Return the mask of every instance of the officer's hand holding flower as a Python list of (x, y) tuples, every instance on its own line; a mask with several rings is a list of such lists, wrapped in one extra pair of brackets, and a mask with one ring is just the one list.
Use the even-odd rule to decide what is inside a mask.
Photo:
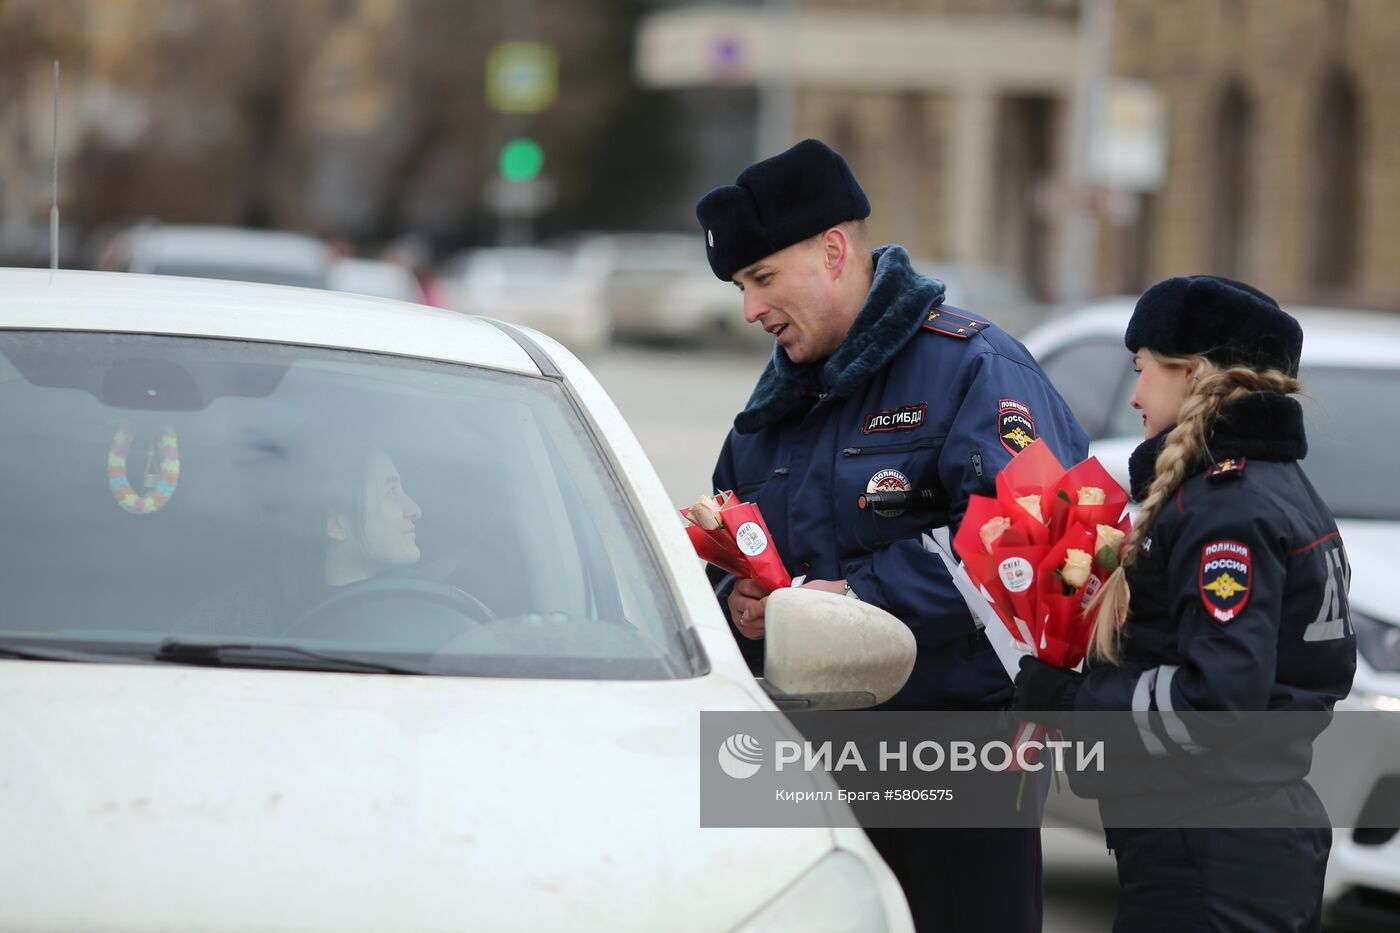
[(736, 582), (727, 602), (731, 618), (737, 630), (746, 638), (754, 640), (764, 637), (765, 631), (766, 590), (754, 580), (747, 578), (740, 578)]

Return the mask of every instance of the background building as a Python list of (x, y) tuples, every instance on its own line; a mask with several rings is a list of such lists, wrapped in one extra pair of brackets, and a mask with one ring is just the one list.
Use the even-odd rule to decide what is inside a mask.
[[(1391, 0), (765, 0), (296, 0), (4, 0), (0, 6), (0, 252), (11, 263), (44, 246), (51, 181), (52, 58), (63, 59), (58, 161), (65, 236), (92, 235), (143, 218), (293, 228), (367, 244), (423, 232), (443, 250), (504, 238), (497, 158), (506, 140), (525, 135), (541, 144), (545, 163), (518, 240), (598, 229), (689, 230), (695, 198), (753, 161), (810, 134), (824, 137), (848, 155), (875, 203), (874, 233), (923, 257), (1023, 285), (1036, 299), (1075, 303), (1096, 293), (1133, 291), (1166, 274), (1208, 271), (1254, 280), (1284, 300), (1400, 307), (1400, 150), (1400, 73), (1389, 60), (1400, 43), (1400, 4)], [(544, 42), (558, 59), (555, 93), (537, 113), (501, 113), (484, 92), (488, 55), (504, 41)]]
[(1400, 265), (1386, 260), (1400, 248), (1400, 75), (1389, 59), (1400, 38), (1400, 4), (1379, 0), (788, 0), (744, 7), (699, 4), (656, 14), (642, 23), (637, 72), (645, 83), (677, 89), (707, 121), (691, 127), (695, 148), (709, 153), (693, 191), (727, 180), (747, 161), (810, 134), (823, 137), (847, 153), (877, 207), (872, 223), (879, 239), (903, 241), (917, 254), (994, 267), (1044, 298), (1076, 301), (1093, 292), (1133, 291), (1169, 273), (1211, 272), (1255, 280), (1284, 300), (1395, 306), (1400, 300)]
[[(631, 76), (631, 53), (639, 0), (198, 0), (6, 0), (0, 3), (0, 227), (11, 242), (46, 224), (51, 186), (52, 60), (63, 59), (59, 141), (60, 199), (66, 231), (95, 232), (142, 218), (279, 227), (366, 242), (384, 241), (406, 231), (427, 232), (451, 244), (494, 240), (499, 220), (486, 199), (502, 141), (526, 133), (541, 143), (552, 197), (537, 226), (542, 235), (595, 226), (655, 226), (654, 206), (671, 169), (666, 128), (674, 119), (666, 96), (638, 88)], [(557, 92), (542, 113), (504, 115), (489, 108), (484, 91), (486, 62), (491, 49), (508, 40), (535, 40), (549, 45), (558, 59)]]
[[(979, 266), (998, 263), (1047, 297), (1052, 285), (1053, 228), (1047, 224), (1038, 194), (1064, 171), (1069, 115), (1077, 62), (1076, 4), (1062, 0), (872, 0), (810, 0), (752, 7), (696, 6), (659, 14), (643, 24), (637, 64), (642, 81), (690, 94), (700, 113), (717, 110), (706, 89), (729, 88), (728, 120), (720, 123), (723, 133), (698, 125), (696, 148), (726, 155), (701, 162), (709, 177), (696, 190), (727, 180), (758, 153), (768, 154), (803, 136), (818, 135), (846, 154), (876, 206), (871, 221), (877, 239), (902, 242), (915, 254)], [(734, 127), (745, 123), (756, 127), (747, 139)]]
[(1400, 75), (1393, 56), (1400, 43), (1400, 3), (1368, 0), (1119, 0), (1115, 18), (1113, 59), (1115, 73), (1146, 79), (1159, 88), (1167, 103), (1169, 168), (1162, 189), (1143, 198), (1141, 212), (1105, 244), (1106, 285), (1127, 286), (1182, 270), (1201, 269), (1258, 282), (1278, 297), (1334, 304), (1378, 304), (1400, 309), (1400, 186)]

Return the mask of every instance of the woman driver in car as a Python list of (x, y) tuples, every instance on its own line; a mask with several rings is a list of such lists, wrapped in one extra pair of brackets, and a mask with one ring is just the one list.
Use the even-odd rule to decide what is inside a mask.
[(327, 586), (334, 587), (367, 580), (387, 570), (417, 563), (421, 555), (416, 539), (416, 520), (423, 515), (418, 505), (405, 491), (394, 460), (382, 447), (374, 445), (363, 455), (364, 468), (338, 477), (342, 482), (331, 482), (325, 517), (326, 538), (324, 580)]
[(269, 565), (254, 577), (200, 601), (174, 627), (175, 632), (249, 636), (275, 636), (283, 634), (308, 611), (347, 586), (368, 581), (417, 564), (421, 556), (415, 532), (422, 510), (405, 490), (394, 459), (383, 446), (365, 439), (324, 433), (309, 435), (298, 447), (308, 453), (299, 469), (283, 479), (291, 488), (286, 498), (297, 501), (274, 534), (274, 545), (261, 557), (270, 558)]

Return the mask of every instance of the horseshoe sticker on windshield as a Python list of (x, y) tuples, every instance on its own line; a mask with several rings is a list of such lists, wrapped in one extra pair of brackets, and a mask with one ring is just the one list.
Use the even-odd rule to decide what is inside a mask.
[(150, 514), (160, 510), (167, 504), (177, 488), (180, 474), (180, 462), (177, 433), (174, 424), (166, 425), (157, 443), (148, 446), (143, 482), (144, 494), (138, 495), (128, 479), (128, 454), (134, 438), (134, 429), (129, 421), (119, 427), (110, 446), (107, 464), (109, 485), (113, 496), (119, 506), (131, 514)]

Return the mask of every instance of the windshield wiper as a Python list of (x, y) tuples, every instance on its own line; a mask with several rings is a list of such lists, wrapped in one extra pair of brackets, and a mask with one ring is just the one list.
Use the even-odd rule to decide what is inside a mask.
[(187, 640), (172, 637), (162, 640), (154, 656), (155, 661), (200, 666), (255, 668), (287, 668), (300, 670), (402, 674), (421, 674), (425, 672), (385, 663), (325, 653), (293, 645), (242, 641), (213, 641)]
[(25, 660), (71, 662), (110, 663), (116, 660), (130, 660), (130, 655), (119, 652), (108, 653), (91, 651), (79, 651), (66, 648), (34, 647), (20, 647), (13, 644), (0, 644), (0, 657)]

